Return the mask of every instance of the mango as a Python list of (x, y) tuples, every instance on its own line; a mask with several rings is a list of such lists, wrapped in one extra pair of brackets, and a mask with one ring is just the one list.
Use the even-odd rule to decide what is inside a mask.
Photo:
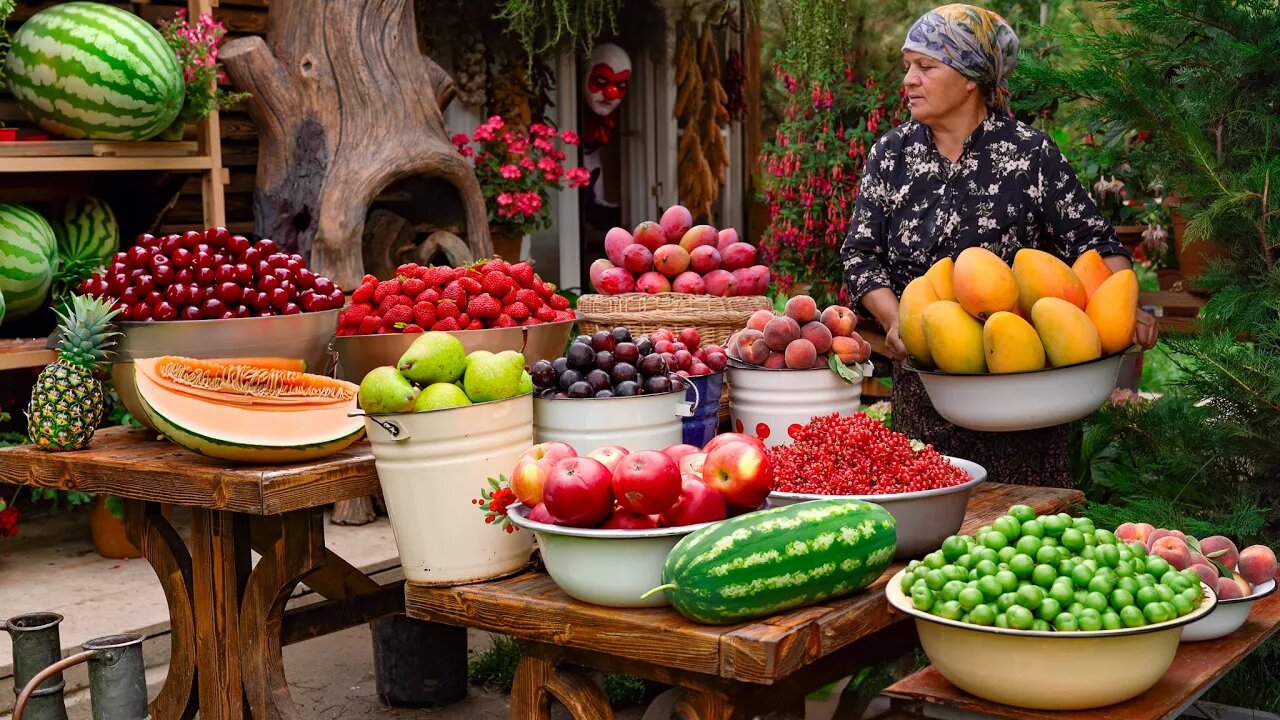
[(1042, 343), (1050, 365), (1056, 367), (1090, 361), (1101, 357), (1101, 346), (1098, 332), (1087, 314), (1072, 303), (1057, 297), (1044, 297), (1037, 301), (1031, 311), (1032, 322)]
[(1086, 291), (1082, 283), (1069, 266), (1052, 254), (1029, 248), (1023, 248), (1016, 253), (1012, 267), (1019, 289), (1019, 307), (1027, 314), (1040, 297), (1057, 297), (1067, 300), (1081, 309), (1085, 308), (1088, 298)]
[(983, 340), (987, 369), (992, 373), (1004, 373), (1034, 371), (1045, 368), (1045, 354), (1043, 344), (1032, 325), (1012, 312), (997, 312), (990, 317), (983, 326)]
[(956, 301), (936, 301), (926, 306), (922, 318), (923, 330), (930, 354), (937, 367), (944, 372), (954, 374), (980, 374), (986, 371), (982, 324), (971, 315)]
[(995, 312), (1010, 311), (1017, 304), (1019, 297), (1018, 283), (1011, 269), (1001, 258), (985, 248), (971, 247), (962, 251), (956, 259), (952, 277), (956, 301), (972, 316), (984, 320)]
[(940, 299), (926, 275), (912, 280), (905, 288), (899, 302), (899, 334), (910, 355), (925, 369), (935, 366), (924, 335), (923, 314), (927, 307)]
[(1088, 298), (1092, 298), (1096, 290), (1113, 272), (1096, 250), (1089, 250), (1079, 256), (1072, 265), (1072, 269), (1080, 280), (1084, 287)]
[(1086, 313), (1097, 330), (1103, 355), (1122, 351), (1133, 343), (1139, 287), (1136, 275), (1132, 269), (1125, 269), (1110, 276), (1096, 289), (1086, 308)]
[(939, 299), (952, 301), (956, 300), (953, 281), (954, 260), (948, 256), (934, 263), (925, 274)]

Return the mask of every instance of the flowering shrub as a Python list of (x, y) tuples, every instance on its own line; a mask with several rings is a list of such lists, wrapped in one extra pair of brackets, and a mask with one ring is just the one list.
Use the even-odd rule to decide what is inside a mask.
[(178, 10), (174, 21), (160, 21), (160, 32), (176, 55), (183, 70), (186, 92), (183, 107), (175, 123), (179, 125), (198, 121), (213, 111), (236, 104), (247, 98), (250, 94), (229, 92), (217, 84), (226, 81), (226, 76), (218, 61), (219, 49), (226, 32), (225, 27), (208, 13), (202, 13), (195, 25), (188, 23), (186, 10)]
[(517, 128), (507, 128), (501, 117), (493, 116), (476, 128), (473, 134), (457, 133), (451, 139), (463, 155), (473, 160), (477, 177), (490, 212), (490, 224), (520, 235), (549, 227), (551, 223), (548, 203), (550, 190), (584, 187), (589, 181), (589, 171), (579, 167), (564, 169), (565, 152), (556, 147), (557, 140), (567, 146), (577, 146), (579, 139), (575, 132), (567, 130), (557, 133), (555, 129), (539, 122), (531, 124), (527, 132)]
[(789, 99), (773, 139), (765, 145), (761, 155), (762, 187), (771, 218), (759, 244), (765, 263), (773, 267), (779, 293), (786, 294), (794, 284), (809, 284), (807, 292), (821, 305), (847, 302), (838, 251), (847, 233), (867, 150), (881, 134), (909, 117), (899, 91), (889, 90), (884, 77), (856, 74), (852, 68), (823, 74), (806, 86), (779, 66), (774, 73)]

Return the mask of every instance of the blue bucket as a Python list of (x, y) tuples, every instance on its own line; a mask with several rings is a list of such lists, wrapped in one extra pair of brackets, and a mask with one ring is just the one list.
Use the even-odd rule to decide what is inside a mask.
[[(716, 435), (719, 424), (719, 410), (725, 376), (724, 371), (706, 375), (685, 378), (691, 385), (686, 391), (686, 400), (691, 403), (701, 400), (694, 408), (693, 414), (682, 419), (684, 443), (701, 448)], [(695, 386), (698, 392), (695, 398)]]

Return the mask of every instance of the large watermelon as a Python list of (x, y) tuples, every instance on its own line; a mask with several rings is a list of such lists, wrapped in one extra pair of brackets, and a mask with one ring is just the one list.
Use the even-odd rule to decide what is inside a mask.
[(53, 218), (52, 225), (56, 236), (58, 253), (66, 266), (94, 266), (106, 264), (119, 247), (120, 233), (115, 215), (108, 204), (92, 196), (85, 196), (63, 204)]
[(21, 317), (32, 313), (42, 305), (49, 291), (56, 258), (56, 243), (53, 231), (48, 222), (34, 210), (20, 205), (0, 204), (0, 292), (4, 293), (8, 316)]
[(28, 19), (14, 35), (6, 63), (9, 86), (18, 103), (43, 128), (68, 137), (113, 140), (146, 140), (171, 126), (182, 107), (185, 89), (182, 71), (175, 54), (157, 30), (132, 13), (119, 8), (91, 2), (72, 2), (48, 7)]
[(6, 311), (6, 306), (3, 292), (0, 292), (0, 325), (2, 325)]

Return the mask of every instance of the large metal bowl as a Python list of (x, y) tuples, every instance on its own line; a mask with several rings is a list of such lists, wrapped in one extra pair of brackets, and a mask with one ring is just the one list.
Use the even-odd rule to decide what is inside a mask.
[(125, 407), (138, 421), (153, 430), (136, 393), (133, 360), (170, 355), (200, 359), (246, 357), (285, 357), (302, 359), (310, 373), (329, 374), (334, 362), (332, 343), (336, 333), (339, 309), (318, 312), (266, 317), (158, 322), (119, 322), (117, 326), (122, 335), (115, 349), (117, 361), (112, 364), (112, 382)]
[(900, 587), (903, 570), (894, 575), (884, 590), (891, 605), (897, 610), (913, 617), (923, 650), (940, 673), (958, 688), (983, 699), (1017, 707), (1051, 710), (1079, 710), (1108, 706), (1134, 697), (1153, 687), (1169, 668), (1175, 656), (1184, 627), (1211, 613), (1217, 600), (1207, 586), (1201, 585), (1205, 599), (1201, 606), (1187, 615), (1164, 623), (1135, 628), (1078, 632), (1026, 631), (968, 624), (939, 617), (916, 609)]
[(962, 375), (919, 369), (908, 362), (906, 368), (918, 374), (934, 408), (942, 418), (962, 428), (987, 432), (1007, 432), (1043, 428), (1072, 422), (1093, 413), (1107, 401), (1116, 384), (1117, 375), (1125, 353), (1118, 353), (1086, 363), (1021, 373)]
[(937, 548), (945, 538), (958, 532), (964, 520), (969, 499), (974, 488), (986, 480), (987, 472), (982, 466), (967, 460), (945, 456), (953, 464), (968, 473), (971, 479), (961, 484), (946, 488), (906, 493), (852, 496), (840, 496), (804, 493), (771, 492), (768, 499), (771, 505), (787, 505), (819, 499), (851, 498), (875, 503), (883, 507), (895, 517), (897, 532), (897, 548), (895, 556), (898, 560), (920, 556)]
[[(448, 332), (462, 341), (466, 353), (482, 350), (496, 352), (511, 350), (522, 352), (528, 366), (541, 359), (551, 360), (563, 356), (574, 321), (561, 321), (531, 326)], [(338, 356), (338, 377), (359, 383), (369, 371), (381, 366), (394, 365), (417, 337), (417, 334), (393, 334), (340, 336), (334, 340)]]

